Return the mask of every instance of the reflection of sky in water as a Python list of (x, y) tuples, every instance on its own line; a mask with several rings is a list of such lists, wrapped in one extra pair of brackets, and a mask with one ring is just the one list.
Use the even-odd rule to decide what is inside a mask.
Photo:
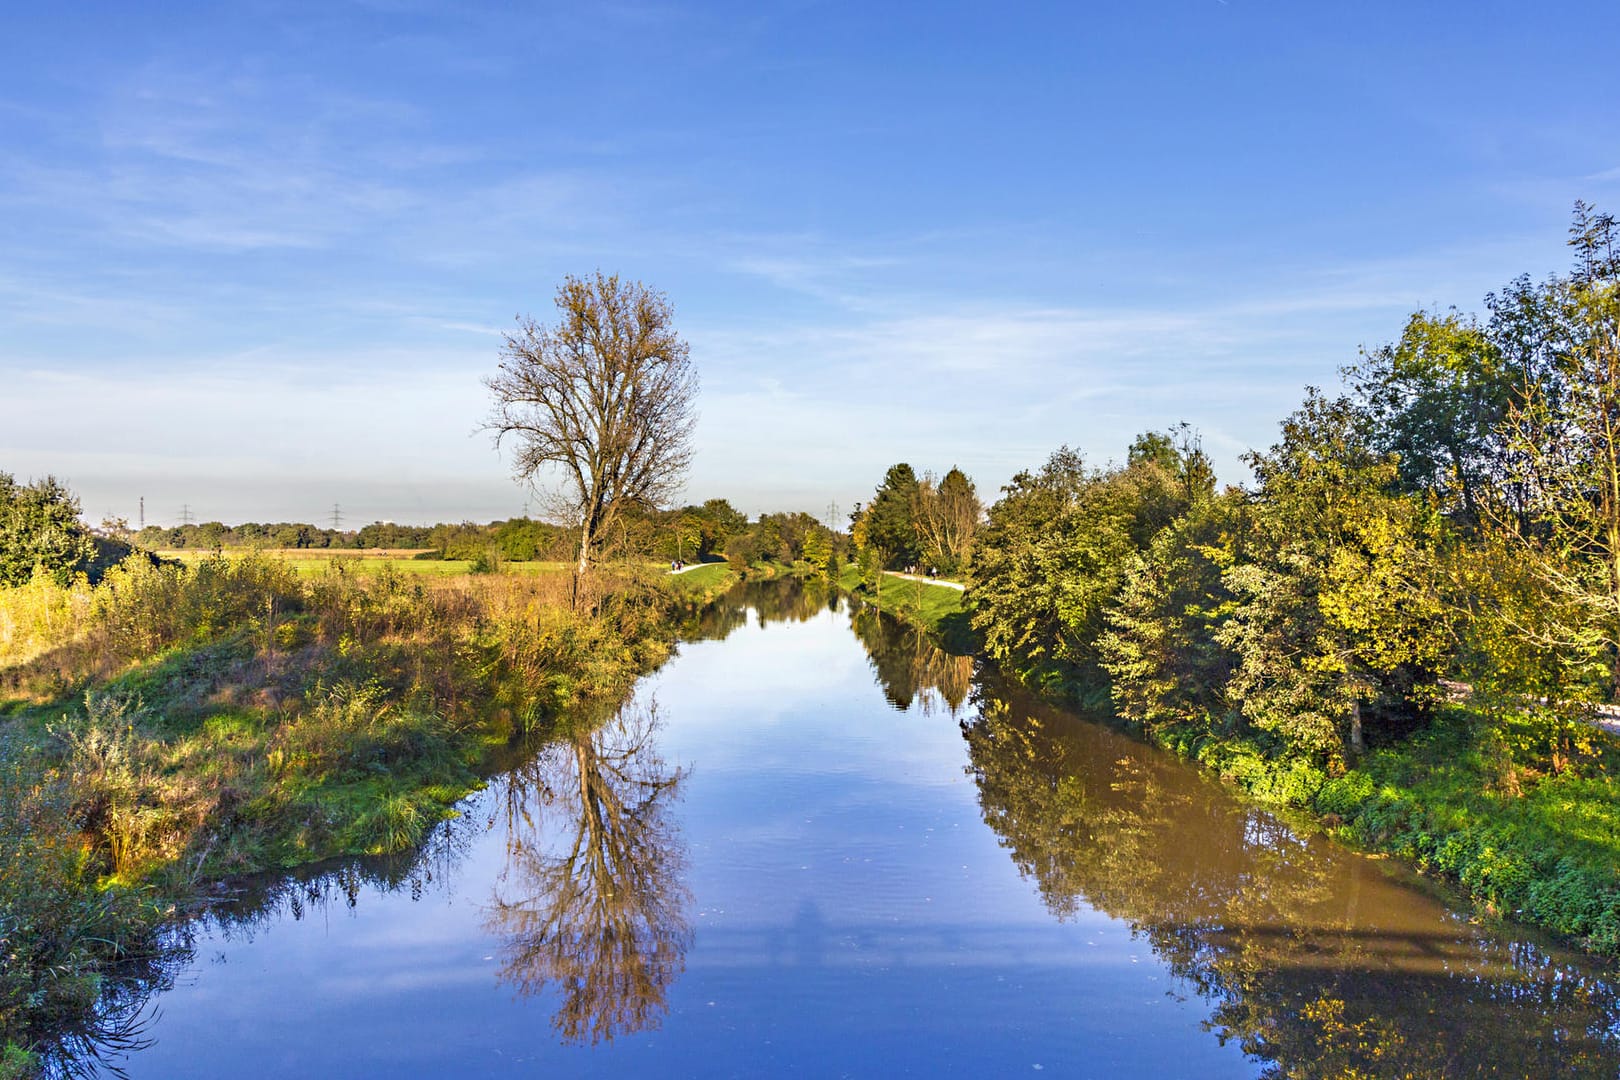
[[(135, 1077), (333, 1075), (768, 1075), (791, 1071), (817, 1075), (1065, 1075), (1249, 1076), (1261, 1070), (1202, 1026), (1212, 1008), (1126, 924), (1081, 903), (1069, 921), (1057, 921), (982, 817), (962, 730), (948, 712), (896, 711), (885, 702), (846, 616), (825, 611), (804, 622), (748, 623), (723, 641), (692, 642), (643, 688), (665, 723), (657, 746), (667, 766), (686, 768), (670, 817), (685, 858), (691, 940), (659, 1024), (596, 1047), (561, 1045), (550, 1019), (561, 998), (552, 989), (525, 999), (497, 980), (503, 946), (486, 919), (508, 854), (502, 785), (469, 800), (463, 824), (474, 837), (459, 863), (412, 900), (407, 891), (362, 890), (352, 911), (339, 899), (255, 930), (202, 934), (193, 968), (163, 1000), (153, 1048), (128, 1063)], [(1396, 920), (1433, 936), (1457, 924), (1422, 899)], [(540, 841), (558, 844), (573, 832), (552, 808), (541, 815)], [(1294, 848), (1253, 819), (1245, 826), (1263, 852)], [(1374, 871), (1365, 883), (1368, 905), (1386, 902), (1396, 888)]]

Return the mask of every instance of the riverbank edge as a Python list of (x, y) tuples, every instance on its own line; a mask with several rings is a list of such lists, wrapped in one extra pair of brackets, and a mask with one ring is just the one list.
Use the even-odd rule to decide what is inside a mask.
[(1306, 815), (1333, 838), (1362, 853), (1399, 858), (1419, 872), (1460, 890), (1483, 919), (1508, 921), (1546, 931), (1594, 955), (1612, 959), (1620, 953), (1620, 836), (1596, 840), (1573, 834), (1570, 823), (1612, 817), (1616, 796), (1607, 777), (1547, 776), (1516, 792), (1496, 787), (1481, 734), (1502, 721), (1466, 704), (1442, 708), (1425, 728), (1393, 745), (1372, 750), (1341, 776), (1330, 776), (1313, 762), (1278, 756), (1255, 738), (1198, 736), (1172, 730), (1149, 736), (1122, 723), (1131, 733), (1202, 767), (1259, 804)]
[[(1599, 818), (1618, 801), (1608, 781), (1558, 776), (1537, 778), (1526, 790), (1512, 791), (1493, 784), (1484, 733), (1500, 726), (1533, 722), (1459, 703), (1440, 709), (1428, 726), (1394, 745), (1375, 749), (1336, 778), (1309, 760), (1284, 756), (1256, 736), (1208, 734), (1214, 723), (1145, 731), (1117, 716), (1111, 708), (1095, 709), (1102, 694), (1062, 692), (997, 666), (999, 670), (1048, 701), (1101, 714), (1114, 727), (1204, 769), (1251, 801), (1313, 826), (1361, 853), (1398, 858), (1419, 872), (1459, 891), (1483, 919), (1509, 921), (1552, 933), (1596, 956), (1620, 957), (1620, 833), (1595, 842), (1552, 827), (1557, 819)], [(931, 634), (946, 651), (979, 653), (966, 619), (964, 594), (939, 586), (897, 581), (895, 589), (883, 588), (880, 608)], [(857, 567), (842, 570), (837, 585), (869, 602), (875, 602)]]
[(840, 568), (834, 584), (845, 592), (931, 635), (939, 646), (956, 655), (977, 654), (977, 642), (968, 623), (963, 590), (946, 585), (934, 584), (886, 571), (884, 579), (875, 591), (866, 580), (860, 567), (851, 564)]
[[(56, 898), (95, 914), (72, 929), (105, 940), (107, 948), (75, 954), (75, 962), (50, 972), (53, 982), (73, 984), (73, 995), (89, 1017), (101, 987), (116, 968), (152, 954), (159, 928), (197, 904), (212, 888), (244, 876), (285, 871), (338, 858), (395, 853), (416, 847), (499, 769), (520, 723), (507, 703), (491, 699), (465, 722), (444, 723), (437, 701), (421, 713), (391, 702), (362, 699), (359, 708), (394, 711), (401, 719), (392, 732), (408, 757), (391, 762), (387, 775), (320, 785), (321, 822), (313, 830), (290, 819), (254, 820), (255, 808), (283, 808), (288, 800), (221, 800), (228, 821), (205, 817), (193, 822), (176, 858), (148, 861), (129, 872), (99, 873), (93, 869), (106, 838), (87, 835), (78, 843), (77, 872)], [(666, 597), (667, 612), (626, 637), (604, 623), (546, 676), (577, 682), (581, 688), (568, 707), (548, 709), (539, 722), (548, 727), (617, 706), (636, 681), (668, 660), (676, 645), (681, 617), (710, 603), (737, 583), (737, 573), (723, 562), (685, 574), (652, 577), (653, 587)], [(96, 687), (93, 680), (74, 687), (74, 694), (28, 705), (15, 698), (0, 716), (0, 735), (26, 749), (3, 762), (9, 767), (60, 770), (43, 748), (74, 737), (63, 711), (77, 708), (76, 695), (141, 684), (148, 673), (213, 662), (254, 646), (265, 633), (240, 626), (208, 641), (196, 641), (162, 650)], [(37, 1075), (57, 1034), (73, 1029), (73, 1020), (63, 1017), (21, 1044), (8, 1038), (0, 1047), (0, 1080), (18, 1080)], [(227, 865), (218, 856), (212, 839), (229, 830), (254, 837), (239, 848), (253, 854)], [(470, 650), (485, 647), (478, 628), (462, 628), (456, 638)], [(158, 696), (140, 706), (145, 715), (160, 715), (167, 702)], [(53, 783), (49, 772), (21, 778), (37, 790)], [(125, 738), (134, 738), (137, 721), (120, 712)], [(220, 745), (236, 754), (262, 752), (266, 746)], [(311, 663), (326, 663), (342, 652), (342, 648)], [(0, 946), (19, 933), (0, 933)], [(29, 942), (12, 941), (7, 955)]]

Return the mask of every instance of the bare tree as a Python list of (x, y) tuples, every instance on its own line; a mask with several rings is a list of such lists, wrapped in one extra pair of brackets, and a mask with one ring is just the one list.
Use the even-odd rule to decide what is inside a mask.
[(575, 573), (576, 597), (604, 535), (624, 510), (632, 506), (657, 507), (677, 492), (689, 462), (697, 379), (690, 362), (688, 346), (673, 329), (673, 311), (664, 293), (599, 272), (589, 279), (567, 277), (556, 293), (559, 320), (551, 328), (520, 316), (516, 333), (506, 335), (498, 374), (485, 380), (495, 400), (486, 428), (494, 432), (498, 448), (510, 437), (515, 446), (514, 476), (535, 486), (552, 474), (560, 474), (560, 499), (580, 532)]
[(947, 570), (958, 570), (968, 561), (982, 508), (972, 482), (959, 468), (954, 467), (937, 484), (933, 473), (927, 471), (912, 495), (912, 520), (925, 555), (935, 565)]

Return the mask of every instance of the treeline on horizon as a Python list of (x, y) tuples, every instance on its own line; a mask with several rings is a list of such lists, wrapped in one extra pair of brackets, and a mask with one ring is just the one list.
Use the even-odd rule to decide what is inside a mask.
[[(244, 523), (232, 526), (216, 521), (130, 530), (113, 521), (93, 530), (82, 522), (78, 497), (53, 476), (22, 484), (0, 471), (0, 585), (24, 583), (39, 571), (64, 582), (81, 572), (93, 579), (132, 552), (255, 550), (320, 551), (390, 550), (423, 552), (419, 557), (496, 564), (501, 562), (570, 561), (576, 554), (578, 530), (525, 517), (483, 523), (463, 522), (416, 526), (377, 521), (357, 530), (323, 529), (307, 523)], [(769, 561), (790, 564), (805, 560), (824, 569), (834, 554), (847, 548), (847, 539), (804, 512), (766, 513), (753, 520), (719, 497), (699, 504), (663, 510), (632, 507), (621, 516), (622, 528), (606, 547), (610, 557), (703, 561), (726, 557), (739, 567)]]
[[(576, 555), (578, 528), (521, 517), (484, 523), (462, 522), (415, 526), (379, 521), (352, 531), (319, 528), (306, 523), (245, 523), (234, 526), (211, 522), (168, 527), (152, 526), (127, 534), (129, 544), (146, 551), (252, 549), (307, 550), (417, 550), (445, 560), (480, 561), (493, 556), (499, 561), (569, 561)], [(628, 508), (620, 517), (621, 530), (606, 543), (609, 556), (698, 561), (727, 557), (741, 566), (769, 560), (787, 564), (805, 560), (824, 568), (833, 552), (844, 549), (845, 539), (805, 512), (764, 513), (752, 520), (722, 497), (672, 509)]]

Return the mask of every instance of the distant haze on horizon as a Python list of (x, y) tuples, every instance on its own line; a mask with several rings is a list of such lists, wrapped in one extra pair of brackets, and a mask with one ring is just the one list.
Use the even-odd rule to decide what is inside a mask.
[(703, 383), (689, 501), (725, 496), (742, 510), (850, 511), (896, 462), (969, 472), (987, 502), (1010, 476), (1068, 443), (1096, 464), (1121, 459), (1134, 434), (1185, 421), (1198, 428), (1224, 482), (1245, 481), (1242, 452), (1269, 444), (1308, 383), (1332, 388), (1359, 350), (1393, 340), (1416, 308), (1480, 309), (1483, 295), (1521, 274), (1561, 273), (1573, 200), (1620, 210), (1620, 114), (1602, 45), (1620, 32), (1620, 6), (1465, 4), (1331, 6), (1214, 0), (1113, 6), (621, 3), (513, 13), (491, 5), (380, 0), (352, 3), (30, 5), (9, 12), (0, 58), (0, 472), (65, 478), (81, 496), (86, 516), (180, 520), (328, 522), (337, 503), (345, 523), (486, 520), (522, 514), (527, 496), (479, 428), (502, 334), (519, 313), (550, 321), (553, 290), (566, 273), (617, 272), (668, 293)]

